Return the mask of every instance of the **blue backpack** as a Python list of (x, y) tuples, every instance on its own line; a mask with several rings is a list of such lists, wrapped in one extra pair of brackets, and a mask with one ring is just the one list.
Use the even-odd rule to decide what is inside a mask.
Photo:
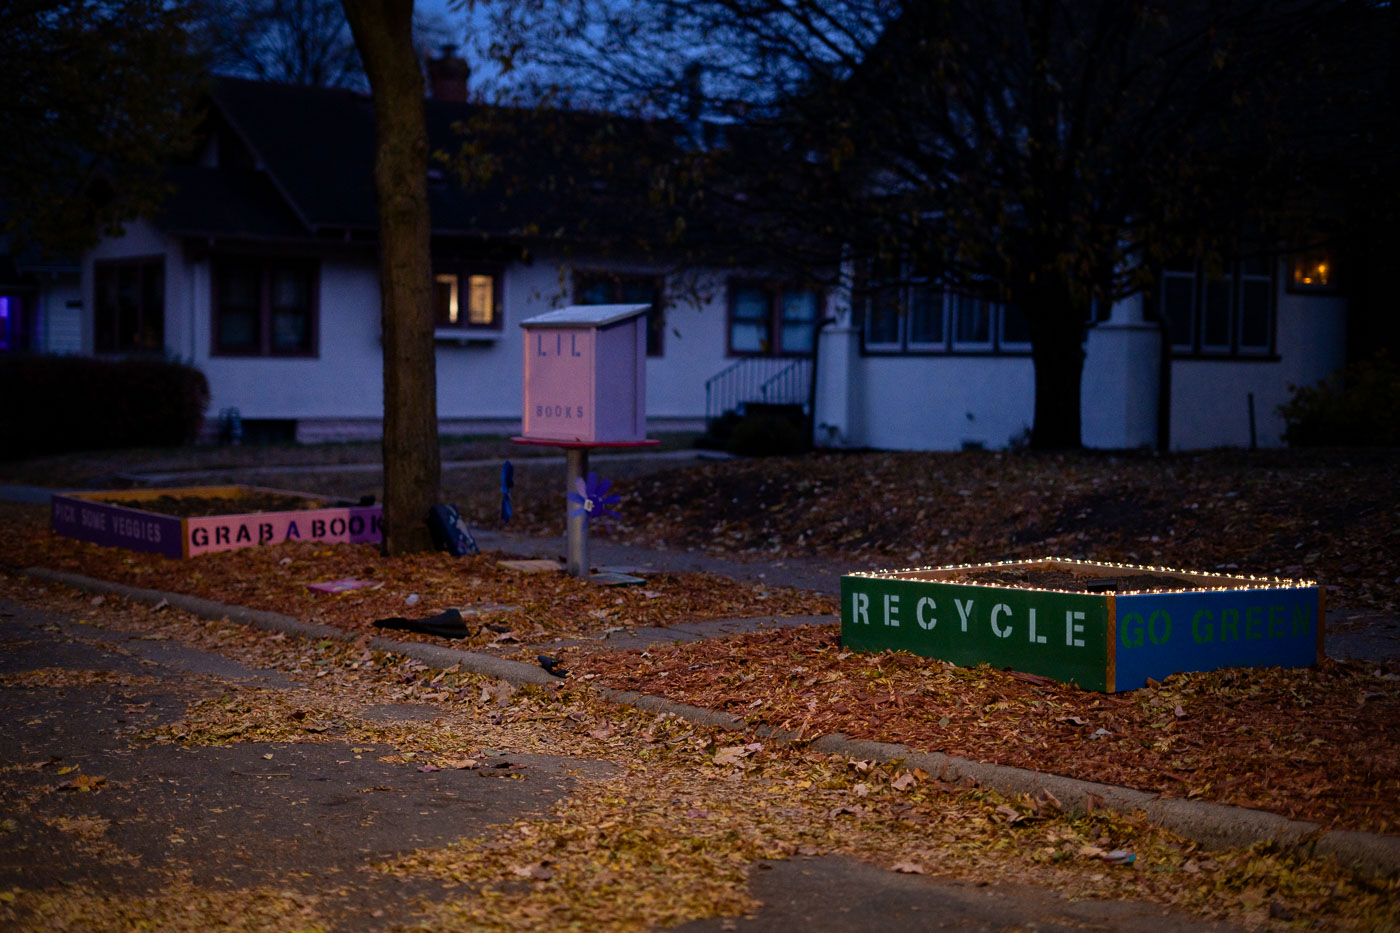
[(454, 505), (439, 504), (431, 509), (428, 518), (429, 527), (436, 547), (457, 556), (480, 553), (479, 548), (470, 532), (467, 522)]

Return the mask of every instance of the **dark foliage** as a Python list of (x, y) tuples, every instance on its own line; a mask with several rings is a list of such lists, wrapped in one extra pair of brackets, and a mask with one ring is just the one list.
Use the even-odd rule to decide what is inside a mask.
[(194, 440), (209, 402), (209, 388), (204, 374), (191, 366), (156, 360), (108, 361), (77, 357), (20, 356), (0, 358), (0, 397), (8, 401), (0, 410), (0, 458), (12, 459), (81, 450), (144, 446), (176, 446)]
[(1278, 409), (1286, 423), (1284, 439), (1292, 447), (1339, 446), (1394, 446), (1400, 443), (1400, 365), (1383, 352), (1372, 358), (1353, 364), (1314, 386), (1295, 387), (1293, 397)]

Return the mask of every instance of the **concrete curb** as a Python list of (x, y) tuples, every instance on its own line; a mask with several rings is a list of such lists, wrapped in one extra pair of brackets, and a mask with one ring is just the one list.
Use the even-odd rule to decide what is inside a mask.
[[(1323, 830), (1318, 823), (1294, 820), (1270, 812), (1188, 799), (1165, 798), (1140, 790), (935, 753), (918, 752), (903, 745), (851, 739), (837, 732), (807, 741), (797, 733), (764, 725), (751, 725), (741, 716), (679, 703), (660, 697), (598, 686), (593, 688), (602, 699), (657, 713), (668, 713), (698, 724), (723, 728), (786, 744), (806, 743), (814, 750), (859, 759), (900, 760), (949, 782), (971, 782), (1010, 796), (1048, 791), (1072, 814), (1101, 808), (1123, 813), (1141, 811), (1153, 822), (1208, 847), (1246, 846), (1267, 841), (1303, 857), (1331, 856), (1365, 876), (1400, 876), (1400, 837), (1345, 830)], [(43, 568), (26, 568), (26, 575), (93, 593), (112, 594), (151, 604), (164, 602), (204, 618), (232, 620), (265, 630), (314, 639), (356, 640), (358, 636), (330, 626), (304, 622), (285, 615), (224, 604), (192, 596), (140, 588)], [(559, 685), (561, 681), (534, 665), (446, 647), (376, 637), (368, 643), (376, 649), (403, 654), (436, 668), (454, 667), (520, 684)]]
[[(305, 622), (282, 614), (220, 603), (188, 595), (134, 587), (75, 574), (34, 567), (25, 569), (25, 573), (37, 579), (65, 585), (88, 592), (121, 596), (137, 601), (156, 604), (162, 601), (206, 619), (227, 619), (261, 629), (311, 639), (331, 639), (354, 642), (360, 637), (337, 627)], [(518, 683), (549, 685), (559, 684), (559, 680), (538, 667), (520, 662), (423, 643), (375, 637), (369, 640), (370, 647), (405, 655), (437, 668), (447, 668), (460, 664), (461, 669)]]

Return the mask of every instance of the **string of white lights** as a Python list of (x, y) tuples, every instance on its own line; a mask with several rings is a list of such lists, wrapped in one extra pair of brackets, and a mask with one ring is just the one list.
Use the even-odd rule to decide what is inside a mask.
[[(1224, 592), (1245, 590), (1317, 588), (1318, 582), (1312, 580), (1242, 574), (1224, 574), (1151, 565), (1139, 565), (1117, 562), (1048, 556), (1044, 557), (983, 563), (917, 567), (871, 571), (854, 571), (845, 575), (853, 577), (887, 579), (916, 574), (952, 574), (1009, 569), (1052, 569), (1057, 565), (1191, 577), (1215, 581), (1228, 580), (1228, 585), (1203, 585), (1192, 587), (1185, 592)], [(1086, 591), (1054, 587), (1044, 587), (1014, 582), (981, 583), (974, 581), (956, 581), (922, 580), (918, 582), (944, 582), (970, 586), (996, 587), (1078, 595), (1084, 595)], [(1178, 588), (1163, 587), (1117, 591), (1115, 595), (1140, 595), (1165, 592), (1184, 592)]]

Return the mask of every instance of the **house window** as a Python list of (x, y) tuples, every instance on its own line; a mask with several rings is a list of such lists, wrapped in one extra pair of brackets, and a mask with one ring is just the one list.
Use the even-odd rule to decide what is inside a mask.
[(318, 266), (313, 261), (273, 259), (254, 257), (220, 257), (213, 265), (214, 354), (235, 356), (309, 356), (315, 354), (318, 280)]
[(1018, 309), (975, 296), (946, 292), (925, 277), (909, 275), (903, 277), (908, 284), (876, 285), (870, 289), (863, 311), (863, 346), (867, 353), (939, 353), (958, 352), (981, 353), (997, 352), (1026, 353), (1030, 352), (1030, 335), (1025, 315)]
[(164, 258), (147, 258), (137, 260), (94, 262), (95, 313), (95, 347), (100, 352), (161, 352), (164, 347)]
[(487, 266), (463, 266), (440, 263), (434, 275), (433, 292), (435, 327), (442, 329), (460, 328), (473, 329), (500, 329), (502, 325), (500, 292), (501, 274), (498, 268)]
[(731, 355), (793, 356), (810, 354), (813, 348), (821, 301), (819, 293), (815, 289), (778, 283), (732, 282), (730, 288), (729, 315), (729, 351)]
[(603, 272), (586, 272), (577, 274), (575, 281), (575, 303), (581, 305), (616, 304), (649, 304), (646, 318), (647, 357), (663, 356), (665, 328), (662, 281), (659, 277), (628, 275)]
[(994, 305), (981, 298), (958, 294), (948, 296), (953, 305), (954, 322), (954, 349), (963, 350), (991, 350), (993, 345), (993, 317), (997, 309)]
[(1267, 257), (1257, 256), (1227, 263), (1220, 272), (1209, 271), (1201, 264), (1178, 263), (1164, 270), (1157, 295), (1158, 313), (1165, 318), (1173, 350), (1177, 355), (1228, 356), (1262, 356), (1271, 353), (1273, 346), (1275, 315), (1273, 261)]
[(908, 289), (908, 346), (912, 349), (937, 349), (945, 345), (947, 338), (947, 310), (944, 293), (928, 284), (917, 284)]

